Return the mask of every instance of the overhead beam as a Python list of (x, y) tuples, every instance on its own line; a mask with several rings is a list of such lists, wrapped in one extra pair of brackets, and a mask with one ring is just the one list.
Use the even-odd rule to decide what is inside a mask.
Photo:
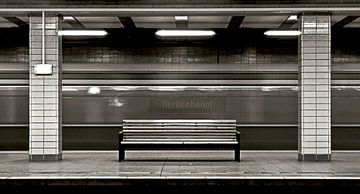
[(28, 23), (27, 23), (16, 17), (4, 17), (5, 19), (12, 23), (16, 24), (18, 27), (23, 28), (27, 28), (29, 27)]
[(243, 22), (245, 18), (245, 16), (232, 16), (227, 27), (227, 29), (238, 29), (241, 25)]
[(348, 16), (346, 17), (332, 25), (333, 30), (334, 29), (337, 29), (342, 28), (349, 24), (355, 20), (360, 17), (360, 16)]
[(81, 22), (76, 19), (77, 18), (72, 16), (73, 18), (73, 20), (66, 20), (66, 22), (72, 26), (73, 28), (82, 29), (80, 28), (85, 28), (85, 27)]
[(118, 18), (124, 27), (126, 29), (131, 30), (136, 29), (136, 26), (134, 22), (131, 17), (118, 17)]
[(284, 22), (279, 26), (279, 28), (284, 29), (286, 29), (290, 28), (297, 23), (297, 20), (289, 20), (289, 18), (293, 15), (289, 15), (291, 16), (288, 16)]

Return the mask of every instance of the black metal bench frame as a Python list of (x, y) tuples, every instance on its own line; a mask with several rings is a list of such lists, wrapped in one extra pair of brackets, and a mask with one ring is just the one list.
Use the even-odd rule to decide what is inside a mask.
[(240, 161), (240, 132), (236, 130), (235, 132), (236, 134), (236, 138), (237, 144), (215, 143), (210, 144), (204, 143), (188, 144), (190, 143), (183, 144), (179, 144), (153, 143), (125, 144), (120, 143), (123, 142), (124, 138), (124, 133), (122, 129), (119, 133), (119, 144), (118, 148), (119, 152), (119, 162), (125, 160), (125, 151), (128, 150), (170, 150), (168, 149), (177, 150), (189, 150), (187, 149), (196, 150), (234, 150), (235, 154), (235, 161), (241, 162)]

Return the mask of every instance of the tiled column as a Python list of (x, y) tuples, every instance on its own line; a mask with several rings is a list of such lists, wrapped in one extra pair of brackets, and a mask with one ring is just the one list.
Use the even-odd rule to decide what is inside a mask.
[(35, 75), (34, 70), (34, 65), (38, 64), (42, 64), (42, 16), (30, 16), (30, 36), (29, 41), (30, 39), (30, 76), (29, 87), (30, 97), (29, 120), (30, 129), (29, 136), (29, 156), (30, 160), (61, 160), (62, 156), (62, 141), (61, 94), (61, 51), (61, 37), (58, 36), (58, 30), (61, 29), (59, 17), (53, 16), (45, 18), (45, 63), (53, 65), (52, 69), (53, 73), (50, 75)]
[(331, 160), (331, 72), (331, 20), (329, 15), (305, 15), (300, 16), (299, 25), (301, 33), (299, 40), (299, 105), (298, 154), (298, 159), (316, 161), (327, 160)]

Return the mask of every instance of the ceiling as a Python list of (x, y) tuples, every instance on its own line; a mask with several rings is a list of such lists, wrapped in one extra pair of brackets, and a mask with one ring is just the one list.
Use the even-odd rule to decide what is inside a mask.
[[(107, 16), (109, 17), (86, 17), (82, 16), (76, 17), (75, 15), (74, 20), (64, 20), (63, 25), (64, 29), (82, 28), (91, 29), (101, 29), (124, 28), (124, 24), (119, 17)], [(260, 16), (247, 16), (242, 18), (239, 28), (263, 28), (267, 29), (274, 28), (278, 28), (285, 22), (286, 22), (289, 15), (273, 15), (267, 16), (264, 15)], [(231, 16), (189, 16), (188, 20), (186, 23), (187, 28), (192, 29), (210, 29), (227, 28), (233, 17)], [(137, 28), (173, 29), (178, 28), (177, 22), (173, 16), (152, 16), (148, 17), (144, 16), (137, 16), (133, 17), (128, 17)], [(12, 20), (7, 19), (4, 17), (0, 17), (0, 28), (6, 28), (17, 27), (20, 25)], [(360, 28), (360, 17), (342, 26), (344, 28)], [(332, 23), (334, 24), (345, 19), (348, 16), (342, 15), (332, 15)], [(25, 23), (29, 23), (29, 17), (12, 17)], [(292, 25), (287, 25), (287, 28), (297, 28), (297, 24), (295, 21)]]

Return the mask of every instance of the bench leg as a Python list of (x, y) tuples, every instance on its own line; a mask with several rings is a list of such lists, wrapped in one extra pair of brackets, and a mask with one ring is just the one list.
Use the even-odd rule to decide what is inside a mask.
[(238, 144), (236, 145), (235, 152), (235, 160), (238, 162), (240, 162), (240, 133), (238, 133), (237, 132), (236, 137)]
[(125, 158), (125, 150), (123, 148), (119, 148), (119, 162), (123, 161)]
[(236, 148), (238, 149), (235, 149), (235, 161), (240, 162), (240, 149)]

